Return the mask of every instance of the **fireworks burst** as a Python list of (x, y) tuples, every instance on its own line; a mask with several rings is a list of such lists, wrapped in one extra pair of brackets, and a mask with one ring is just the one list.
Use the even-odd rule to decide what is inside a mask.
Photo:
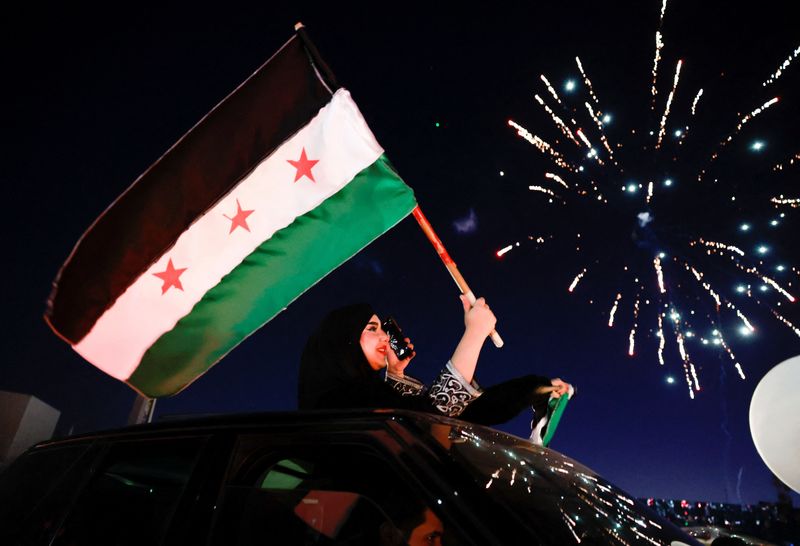
[[(787, 213), (799, 207), (796, 142), (786, 147), (776, 136), (788, 136), (798, 103), (790, 92), (798, 87), (780, 80), (798, 69), (792, 65), (800, 50), (795, 48), (770, 76), (771, 59), (741, 99), (740, 112), (717, 112), (733, 91), (715, 80), (700, 88), (682, 89), (681, 76), (692, 69), (691, 58), (670, 60), (665, 19), (667, 0), (661, 0), (644, 131), (612, 126), (610, 112), (602, 102), (604, 85), (616, 87), (600, 78), (589, 79), (590, 68), (576, 56), (575, 61), (583, 86), (573, 86), (561, 97), (546, 74), (539, 75), (545, 90), (533, 96), (546, 121), (533, 132), (515, 119), (507, 123), (554, 165), (538, 183), (528, 184), (537, 206), (549, 211), (546, 216), (537, 208), (537, 214), (560, 239), (580, 241), (567, 274), (569, 293), (592, 295), (610, 303), (604, 312), (608, 326), (626, 330), (627, 352), (632, 357), (638, 353), (637, 336), (651, 339), (660, 365), (680, 364), (691, 399), (701, 390), (699, 359), (707, 348), (717, 349), (743, 380), (746, 374), (733, 348), (776, 320), (800, 338), (800, 330), (793, 319), (798, 268), (779, 261), (794, 258), (788, 247), (758, 239), (776, 241), (790, 229)], [(659, 81), (659, 68), (664, 62), (676, 66), (669, 87)], [(520, 247), (519, 242), (496, 251), (499, 258)], [(769, 143), (759, 138), (762, 133), (774, 137)]]

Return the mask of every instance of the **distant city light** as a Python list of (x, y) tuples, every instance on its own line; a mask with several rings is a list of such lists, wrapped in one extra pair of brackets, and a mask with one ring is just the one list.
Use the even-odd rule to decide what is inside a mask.
[(666, 378), (666, 382), (669, 384), (674, 384), (675, 382), (675, 378), (671, 376), (667, 376)]
[(567, 80), (564, 85), (564, 89), (569, 92), (574, 91), (576, 87), (576, 84), (574, 80)]
[(676, 130), (674, 133), (675, 137), (680, 137), (682, 135), (682, 131), (680, 130)]
[(669, 187), (670, 186), (674, 183), (673, 182), (671, 179), (667, 179), (664, 181), (664, 185)]
[(740, 227), (741, 231), (745, 231), (743, 232), (749, 231), (751, 226), (749, 224), (745, 223), (742, 223)]
[(745, 293), (746, 291), (746, 287), (742, 285), (740, 285), (736, 287), (736, 291), (739, 293)]
[(627, 191), (631, 193), (637, 192), (636, 191), (638, 187), (636, 184), (632, 183), (627, 186)]
[(785, 266), (783, 265), (778, 265), (777, 267), (776, 265), (776, 270), (780, 272), (784, 271), (785, 270)]
[(770, 288), (766, 285), (762, 285), (758, 288), (763, 292), (765, 292)]
[(666, 258), (666, 253), (662, 252), (661, 251), (658, 255), (658, 257), (662, 259)]
[(748, 336), (752, 334), (752, 331), (748, 328), (744, 326), (741, 326), (739, 330), (740, 334), (744, 336)]
[(770, 223), (771, 226), (777, 226), (779, 224), (778, 220), (773, 219)]
[(757, 250), (760, 254), (764, 254), (768, 252), (768, 250), (769, 250), (767, 246), (762, 245), (758, 247)]
[(605, 114), (602, 119), (603, 124), (607, 124), (611, 122), (612, 118), (609, 114)]
[(504, 176), (505, 172), (504, 174), (504, 171), (500, 170), (502, 171), (499, 171), (499, 175), (502, 176)]
[(764, 148), (765, 144), (761, 141), (754, 141), (751, 145), (751, 149), (754, 151), (759, 151)]

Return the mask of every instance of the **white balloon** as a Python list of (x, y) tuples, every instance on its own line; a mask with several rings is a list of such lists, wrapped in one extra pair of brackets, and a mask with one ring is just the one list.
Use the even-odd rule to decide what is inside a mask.
[(797, 492), (800, 492), (800, 356), (795, 356), (781, 363), (769, 371), (761, 380), (754, 391), (750, 405), (749, 420), (751, 432), (757, 451), (769, 469), (783, 482)]

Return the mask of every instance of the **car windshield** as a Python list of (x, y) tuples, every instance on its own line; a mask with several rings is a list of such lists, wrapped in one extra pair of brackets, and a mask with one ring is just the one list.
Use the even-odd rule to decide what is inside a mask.
[(502, 505), (545, 544), (618, 544), (697, 545), (696, 541), (631, 497), (584, 466), (558, 453), (523, 440), (488, 428), (452, 421), (446, 424), (444, 420), (439, 424), (429, 424), (431, 434), (489, 495)]

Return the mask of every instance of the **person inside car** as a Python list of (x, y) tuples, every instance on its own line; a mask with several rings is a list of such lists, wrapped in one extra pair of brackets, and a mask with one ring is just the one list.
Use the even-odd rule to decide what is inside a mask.
[(571, 394), (572, 387), (561, 380), (532, 375), (523, 376), (483, 389), (474, 379), (481, 347), (495, 325), (496, 319), (483, 298), (479, 298), (473, 307), (462, 295), (465, 327), (464, 332), (451, 357), (429, 387), (404, 372), (415, 353), (400, 361), (389, 346), (389, 339), (378, 316), (369, 304), (361, 303), (340, 308), (329, 313), (309, 338), (301, 357), (298, 387), (298, 404), (300, 409), (365, 408), (395, 408), (431, 412), (458, 418), (479, 424), (493, 425), (505, 422), (532, 406), (538, 419), (545, 415), (548, 398)]

